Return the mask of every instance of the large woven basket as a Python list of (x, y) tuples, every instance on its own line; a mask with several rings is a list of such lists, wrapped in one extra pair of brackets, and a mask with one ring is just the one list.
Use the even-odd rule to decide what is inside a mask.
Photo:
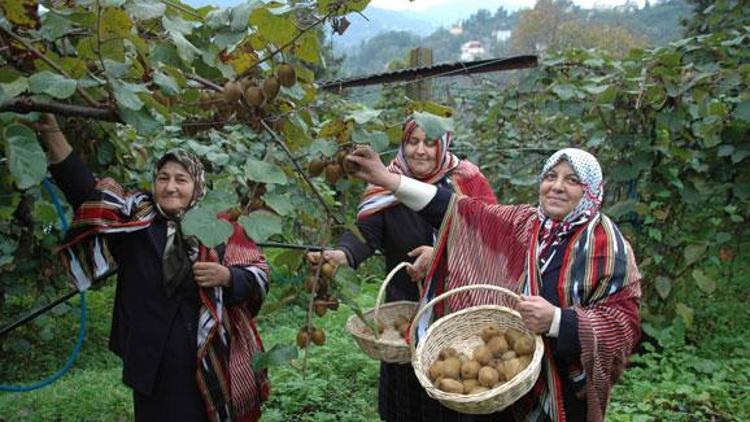
[[(503, 410), (527, 393), (533, 386), (539, 375), (545, 346), (541, 337), (530, 332), (523, 322), (519, 313), (509, 307), (496, 305), (481, 305), (463, 309), (440, 318), (433, 322), (419, 340), (416, 350), (411, 341), (412, 355), (412, 365), (419, 381), (430, 397), (439, 400), (443, 405), (460, 413), (473, 414), (488, 414)], [(429, 368), (435, 361), (442, 350), (451, 346), (458, 352), (471, 356), (472, 350), (483, 343), (479, 335), (481, 329), (488, 325), (493, 325), (501, 329), (512, 327), (535, 338), (535, 348), (530, 364), (511, 380), (501, 385), (482, 393), (469, 395), (444, 392), (433, 385), (427, 374)], [(467, 290), (480, 289), (492, 290), (508, 295), (514, 300), (518, 300), (518, 296), (509, 290), (491, 285), (471, 285), (457, 288), (438, 296), (420, 309), (415, 318), (411, 328), (410, 338), (414, 339), (419, 320), (424, 312), (448, 297)]]
[[(346, 329), (354, 338), (361, 350), (370, 357), (384, 362), (405, 364), (411, 362), (411, 350), (403, 339), (388, 339), (374, 336), (373, 332), (355, 315), (351, 315), (346, 324)], [(398, 315), (403, 315), (410, 319), (416, 312), (419, 303), (411, 301), (399, 301), (382, 304), (388, 285), (398, 271), (407, 266), (408, 262), (402, 262), (392, 269), (382, 284), (376, 302), (375, 307), (363, 313), (363, 317), (369, 321), (381, 321), (385, 326), (390, 326)], [(418, 287), (421, 295), (421, 286), (418, 282)]]

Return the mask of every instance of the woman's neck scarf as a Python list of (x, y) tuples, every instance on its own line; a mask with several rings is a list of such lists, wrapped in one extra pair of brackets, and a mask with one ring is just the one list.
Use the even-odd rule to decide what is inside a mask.
[(573, 169), (580, 182), (583, 189), (583, 196), (574, 209), (559, 222), (546, 215), (541, 205), (538, 208), (538, 217), (540, 222), (539, 241), (536, 257), (539, 261), (541, 272), (544, 273), (548, 265), (556, 254), (558, 245), (572, 232), (587, 223), (598, 215), (603, 197), (603, 181), (601, 168), (595, 157), (589, 153), (579, 149), (567, 148), (558, 151), (548, 158), (544, 165), (539, 177), (539, 183), (543, 180), (547, 173), (562, 161), (566, 161)]
[[(164, 215), (155, 203), (151, 194), (141, 191), (127, 192), (111, 178), (99, 179), (89, 198), (75, 210), (74, 218), (60, 251), (64, 265), (80, 292), (89, 288), (94, 280), (113, 272), (117, 265), (108, 249), (107, 235), (134, 232), (148, 228), (159, 215), (168, 219), (173, 235), (172, 246), (165, 246), (163, 264), (173, 269), (164, 269), (165, 292), (168, 296), (183, 282), (194, 282), (191, 277), (180, 278), (186, 266), (189, 271), (193, 261), (220, 262), (215, 250), (205, 247), (195, 238), (181, 236), (179, 222), (184, 212), (177, 216)], [(253, 355), (264, 349), (254, 324), (252, 313), (246, 303), (229, 306), (223, 305), (223, 288), (215, 287), (208, 289), (198, 289), (201, 306), (199, 313), (197, 382), (207, 407), (209, 419), (213, 421), (244, 420), (254, 421), (260, 417), (260, 403), (268, 398), (269, 390), (266, 370), (254, 371), (251, 365)], [(229, 266), (255, 267), (267, 274), (269, 269), (264, 258), (253, 241), (247, 237), (240, 225), (229, 220), (227, 213), (216, 216), (230, 222), (234, 232), (226, 243), (222, 264)], [(193, 175), (196, 186), (190, 206), (194, 206), (204, 196), (204, 188), (202, 167), (196, 157), (182, 150), (173, 150), (159, 160), (155, 168), (159, 168), (169, 159), (179, 162)], [(171, 279), (172, 285), (166, 282), (168, 275)]]
[[(450, 172), (457, 168), (462, 161), (448, 150), (453, 136), (451, 132), (445, 132), (437, 141), (436, 145), (437, 149), (435, 167), (431, 173), (423, 177), (418, 178), (414, 177), (413, 172), (409, 166), (408, 161), (405, 155), (404, 146), (418, 126), (416, 122), (410, 119), (404, 125), (400, 147), (396, 156), (387, 167), (389, 172), (415, 178), (423, 182), (433, 184), (441, 180)], [(368, 184), (358, 210), (357, 218), (362, 219), (379, 212), (384, 209), (394, 206), (400, 203), (392, 192), (375, 185)]]

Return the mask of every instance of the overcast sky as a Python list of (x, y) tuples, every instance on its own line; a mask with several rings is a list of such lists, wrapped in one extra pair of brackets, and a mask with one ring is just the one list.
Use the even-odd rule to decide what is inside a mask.
[[(451, 3), (460, 3), (464, 0), (416, 0), (412, 1), (402, 0), (372, 0), (370, 5), (380, 8), (392, 10), (407, 10), (422, 11), (434, 6)], [(521, 8), (531, 8), (535, 5), (535, 0), (487, 0), (484, 4), (487, 9), (495, 9), (502, 6), (511, 11)], [(628, 0), (573, 0), (574, 3), (584, 8), (601, 7), (610, 7), (624, 4)], [(639, 7), (643, 6), (645, 0), (635, 0)]]

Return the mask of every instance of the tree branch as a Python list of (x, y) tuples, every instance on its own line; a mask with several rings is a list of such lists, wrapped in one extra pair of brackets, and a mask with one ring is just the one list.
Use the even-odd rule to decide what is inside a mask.
[[(0, 26), (0, 31), (3, 31), (16, 41), (24, 45), (24, 47), (30, 51), (39, 58), (59, 73), (69, 79), (72, 79), (62, 68), (38, 50), (26, 40), (13, 32)], [(99, 104), (84, 90), (80, 86), (76, 86), (76, 90), (79, 94), (90, 106), (95, 107)]]
[(22, 113), (41, 112), (52, 113), (58, 115), (72, 117), (81, 117), (104, 121), (117, 122), (122, 122), (114, 109), (95, 107), (91, 107), (74, 105), (55, 102), (39, 102), (29, 97), (18, 97), (0, 102), (0, 112), (11, 112)]
[(300, 166), (293, 154), (284, 142), (272, 128), (268, 125), (264, 119), (261, 119), (261, 124), (269, 134), (271, 134), (274, 140), (284, 151), (291, 161), (297, 172), (302, 176), (314, 193), (319, 201), (323, 206), (330, 218), (338, 225), (343, 225), (339, 219), (333, 212), (326, 203), (324, 199), (312, 182), (308, 177), (306, 173)]
[(184, 74), (187, 79), (195, 81), (203, 85), (208, 88), (212, 89), (218, 92), (222, 92), (224, 88), (220, 86), (211, 81), (194, 74)]

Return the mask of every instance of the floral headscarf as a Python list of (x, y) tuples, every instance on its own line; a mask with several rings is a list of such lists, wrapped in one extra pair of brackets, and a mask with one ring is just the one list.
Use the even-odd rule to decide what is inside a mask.
[[(195, 206), (206, 195), (205, 184), (205, 172), (201, 161), (192, 153), (179, 148), (175, 148), (168, 151), (154, 164), (153, 171), (153, 181), (155, 181), (159, 170), (169, 161), (173, 161), (182, 165), (191, 177), (194, 183), (194, 188), (192, 197), (187, 209), (175, 218), (180, 219), (185, 212)], [(164, 214), (160, 207), (156, 204), (157, 208), (162, 215)]]

